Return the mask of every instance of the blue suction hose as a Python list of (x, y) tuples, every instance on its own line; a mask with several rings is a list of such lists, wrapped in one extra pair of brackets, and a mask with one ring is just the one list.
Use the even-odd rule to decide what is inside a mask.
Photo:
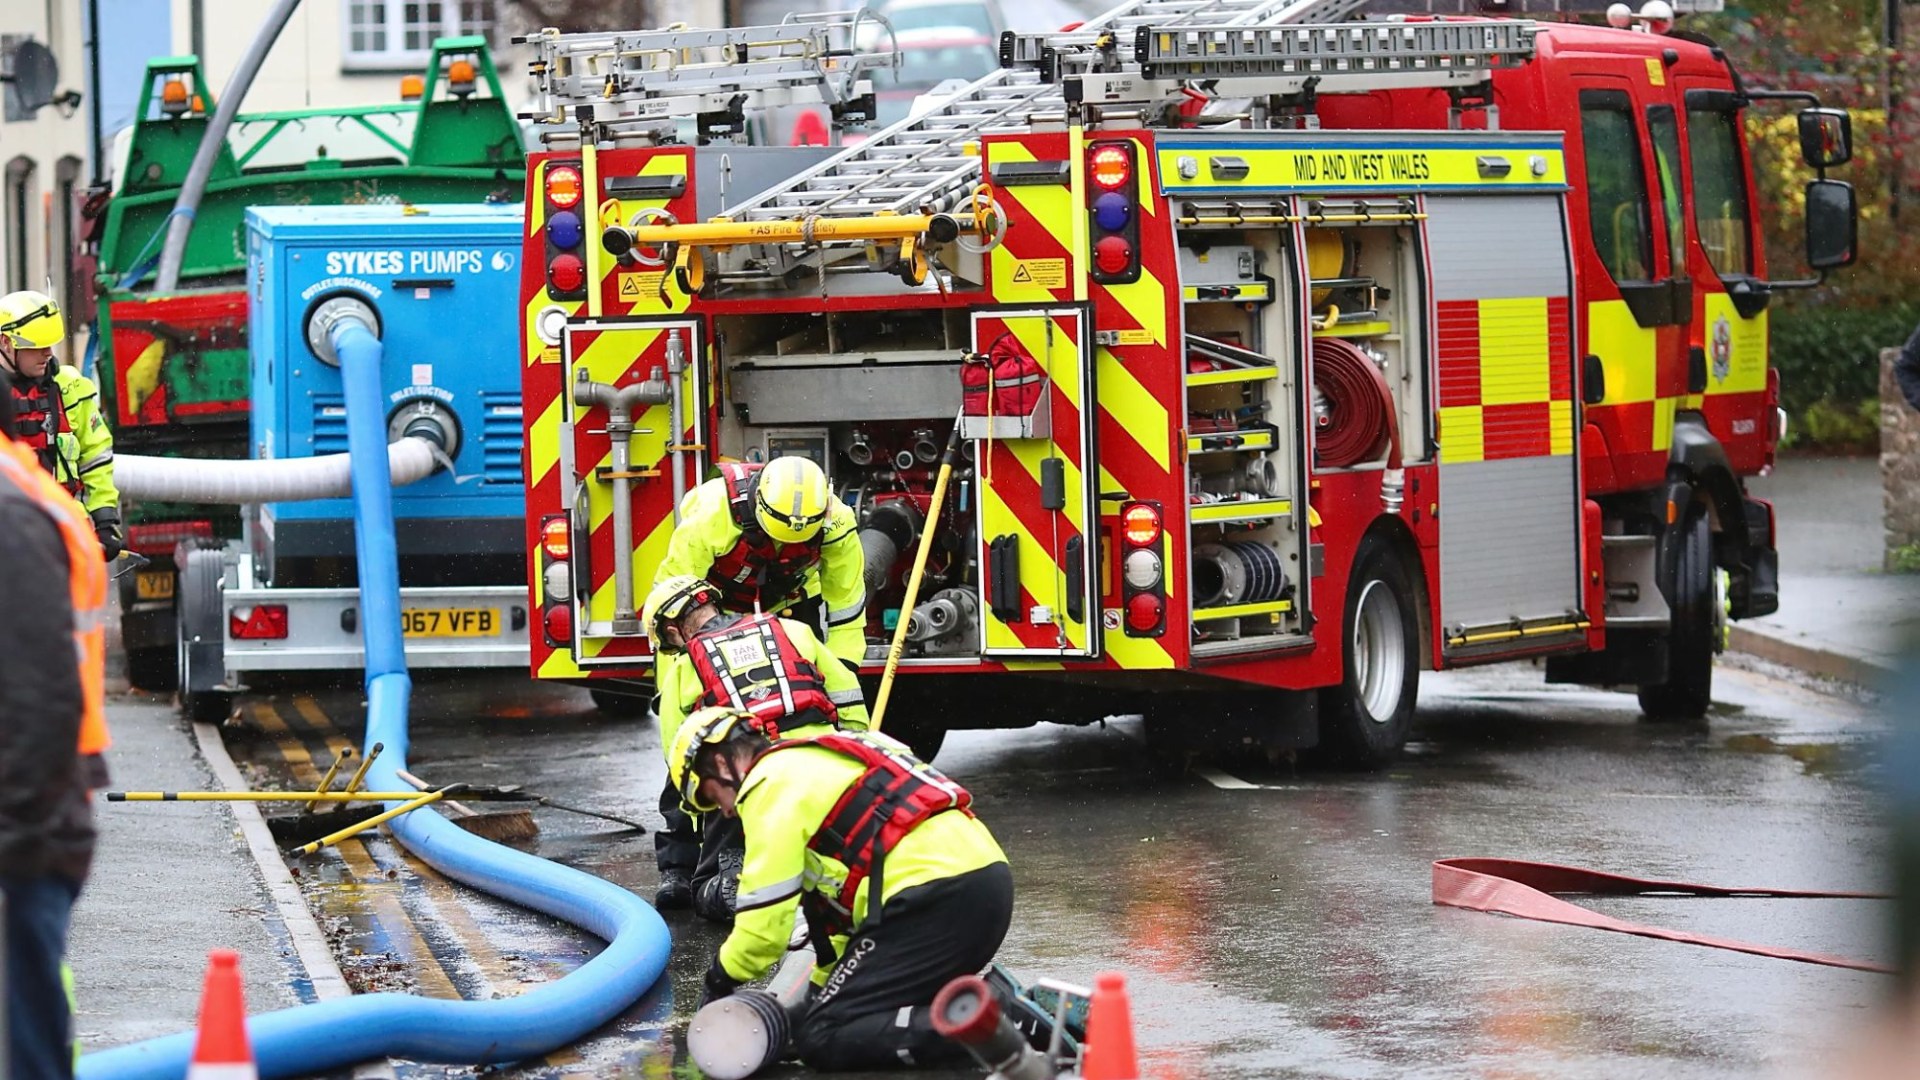
[[(431, 810), (396, 817), (388, 826), (410, 852), (447, 876), (528, 908), (565, 920), (609, 942), (604, 950), (566, 978), (516, 997), (487, 1001), (446, 1001), (393, 993), (359, 995), (250, 1017), (246, 1025), (262, 1078), (311, 1075), (382, 1057), (446, 1064), (496, 1064), (533, 1058), (575, 1041), (619, 1015), (651, 987), (664, 971), (671, 943), (665, 924), (652, 907), (629, 891), (597, 877), (474, 837)], [(369, 708), (366, 744), (385, 743), (366, 780), (377, 790), (403, 788), (396, 771), (406, 767), (410, 687), (401, 635), (398, 572), (380, 369), (384, 347), (364, 320), (346, 316), (335, 321), (329, 332), (345, 381)], [(188, 1032), (86, 1055), (79, 1061), (80, 1080), (176, 1080), (186, 1073), (195, 1034)]]

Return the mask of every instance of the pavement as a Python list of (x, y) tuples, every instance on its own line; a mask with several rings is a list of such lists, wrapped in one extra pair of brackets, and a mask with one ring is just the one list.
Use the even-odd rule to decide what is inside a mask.
[[(92, 878), (76, 912), (71, 941), (79, 1007), (77, 1030), (88, 1051), (191, 1028), (208, 949), (229, 947), (240, 952), (250, 1015), (312, 1001), (338, 992), (341, 974), (327, 950), (314, 948), (315, 921), (283, 914), (287, 881), (270, 879), (248, 845), (249, 812), (220, 804), (100, 804), (102, 838)], [(1879, 570), (1880, 486), (1874, 459), (1790, 457), (1751, 488), (1776, 504), (1782, 571), (1782, 607), (1774, 616), (1737, 623), (1729, 631), (1732, 651), (1814, 677), (1870, 686), (1896, 669), (1903, 640), (1920, 640), (1920, 576), (1889, 575)], [(129, 689), (122, 674), (111, 673), (114, 788), (196, 790), (241, 781), (264, 788), (282, 781), (243, 752), (239, 774), (216, 739), (205, 745), (163, 697)], [(1057, 945), (1027, 942), (1041, 956)], [(645, 851), (621, 862), (650, 863)], [(340, 927), (328, 924), (320, 931), (339, 938)], [(635, 810), (651, 799), (634, 796)]]
[(1920, 575), (1882, 572), (1882, 492), (1879, 461), (1872, 457), (1783, 457), (1770, 475), (1749, 482), (1753, 495), (1772, 501), (1776, 511), (1776, 542), (1780, 555), (1780, 608), (1774, 615), (1732, 623), (1728, 648), (1811, 676), (1872, 688), (1884, 682), (1902, 664), (1903, 651), (1920, 643)]

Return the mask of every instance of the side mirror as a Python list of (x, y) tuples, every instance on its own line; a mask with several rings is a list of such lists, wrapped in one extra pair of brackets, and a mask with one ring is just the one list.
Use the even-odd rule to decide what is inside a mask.
[(1857, 255), (1857, 209), (1854, 189), (1846, 182), (1822, 179), (1809, 182), (1806, 189), (1806, 245), (1808, 266), (1821, 271), (1852, 265)]
[(1851, 132), (1850, 115), (1845, 109), (1809, 108), (1798, 113), (1798, 129), (1802, 155), (1807, 164), (1819, 170), (1842, 165), (1851, 160)]

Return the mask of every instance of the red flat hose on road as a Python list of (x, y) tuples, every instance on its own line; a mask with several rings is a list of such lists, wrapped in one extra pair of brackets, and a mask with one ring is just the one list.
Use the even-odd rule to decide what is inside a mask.
[(1549, 894), (1568, 893), (1615, 896), (1632, 895), (1681, 895), (1705, 897), (1887, 899), (1889, 894), (1729, 887), (1628, 877), (1579, 867), (1494, 858), (1458, 858), (1435, 861), (1432, 866), (1432, 900), (1434, 904), (1637, 935), (1649, 938), (1731, 950), (1762, 956), (1871, 972), (1892, 973), (1893, 967), (1833, 955), (1776, 947), (1629, 922), (1603, 915)]

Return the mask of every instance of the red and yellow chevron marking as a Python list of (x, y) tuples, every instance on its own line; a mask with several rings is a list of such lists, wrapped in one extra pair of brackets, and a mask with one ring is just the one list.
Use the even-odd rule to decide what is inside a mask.
[[(629, 657), (637, 668), (650, 654), (643, 637), (611, 637), (609, 624), (615, 609), (615, 559), (631, 557), (636, 607), (643, 602), (656, 566), (663, 560), (672, 527), (673, 485), (668, 457), (670, 406), (658, 403), (637, 416), (629, 450), (631, 471), (657, 470), (658, 475), (631, 481), (634, 552), (618, 553), (613, 543), (611, 483), (598, 478), (597, 471), (612, 468), (612, 446), (603, 409), (572, 407), (574, 464), (587, 505), (590, 536), (573, 540), (585, 550), (590, 576), (588, 599), (576, 624), (580, 663)], [(660, 325), (612, 325), (593, 322), (568, 331), (569, 370), (587, 369), (591, 381), (623, 386), (646, 377), (654, 368), (664, 369), (671, 332), (678, 330), (689, 360), (700, 354), (691, 321)], [(696, 442), (701, 427), (696, 363), (689, 362), (682, 376), (683, 401), (687, 402), (682, 439)], [(682, 474), (688, 489), (700, 481), (696, 470), (688, 466)]]
[[(558, 306), (572, 322), (586, 315), (585, 301), (553, 301), (545, 291), (545, 173), (550, 161), (580, 159), (579, 153), (536, 155), (529, 161), (526, 229), (522, 256), (524, 449), (529, 551), (537, 551), (540, 521), (547, 515), (568, 512), (575, 478), (560, 475), (561, 427), (575, 412), (566, 397), (570, 374), (561, 346), (540, 341), (535, 320), (546, 309)], [(664, 366), (664, 335), (655, 328), (644, 340), (618, 335), (599, 345), (600, 330), (570, 344), (598, 381), (612, 381), (634, 371), (643, 379), (654, 364)], [(612, 612), (610, 486), (588, 479), (586, 485), (593, 526), (591, 535), (573, 541), (587, 552), (596, 578), (589, 608), (576, 621), (577, 632), (589, 629), (589, 619), (606, 620)], [(671, 479), (663, 475), (653, 497), (637, 484), (635, 535), (642, 540), (636, 558), (636, 591), (643, 595), (653, 565), (663, 556), (667, 531), (660, 523), (671, 521)], [(691, 175), (692, 157), (688, 148), (665, 148), (598, 152), (591, 173), (598, 184), (622, 175)], [(684, 311), (689, 299), (671, 290), (665, 300), (655, 288), (624, 298), (621, 290), (635, 291), (635, 283), (621, 275), (646, 268), (624, 268), (607, 257), (599, 286), (603, 311), (619, 315), (665, 314)], [(586, 674), (568, 648), (549, 649), (537, 628), (532, 636), (532, 667), (538, 678), (579, 678)], [(647, 208), (665, 209), (679, 220), (695, 220), (696, 199), (690, 182), (684, 195), (673, 200), (617, 200), (603, 208), (626, 222)], [(575, 468), (590, 478), (594, 467), (609, 464), (610, 447), (603, 426), (588, 415), (585, 426), (599, 429), (597, 440), (575, 429)], [(590, 659), (631, 655), (640, 667), (645, 661), (644, 642), (581, 637), (581, 656)], [(656, 456), (664, 452), (668, 411), (660, 405), (636, 422), (658, 434), (637, 436), (636, 449)], [(598, 249), (602, 202), (590, 193), (582, 205), (589, 252)], [(530, 560), (530, 590), (537, 611), (547, 603), (537, 555)], [(692, 393), (701, 354), (688, 340), (688, 403), (698, 400)], [(699, 423), (700, 410), (688, 407), (689, 435)]]
[[(1168, 360), (1169, 327), (1178, 325), (1178, 299), (1169, 295), (1178, 275), (1165, 204), (1156, 196), (1151, 148), (1142, 143), (1137, 152), (1143, 274), (1137, 283), (1116, 286), (1084, 283), (1096, 330), (1115, 332), (1115, 343), (1094, 346), (1092, 384), (1096, 406), (1094, 459), (1099, 494), (1126, 493), (1136, 498), (1161, 500), (1169, 508), (1184, 504), (1178, 472), (1182, 465), (1180, 365)], [(1073, 251), (1075, 219), (1086, 212), (1069, 185), (1022, 185), (993, 191), (1009, 223), (1004, 243), (989, 256), (989, 287), (995, 301), (1012, 304), (1071, 304), (1076, 277), (1086, 260)], [(1159, 639), (1129, 637), (1121, 630), (1107, 630), (1100, 635), (1107, 666), (1126, 669), (1165, 669), (1184, 663), (1185, 633), (1176, 630)], [(999, 162), (1066, 161), (1072, 159), (1068, 133), (1042, 133), (986, 138), (983, 150), (988, 168)], [(1086, 542), (1096, 545), (1096, 590), (1101, 607), (1117, 611), (1119, 599), (1111, 586), (1111, 544), (1100, 543), (1106, 525), (1075, 525), (1093, 533)], [(1185, 535), (1171, 520), (1169, 580), (1184, 580)], [(1184, 626), (1186, 597), (1175, 588), (1169, 594), (1169, 626)], [(982, 491), (1007, 501), (1009, 492), (996, 480)], [(1008, 662), (1013, 669), (1053, 666), (1042, 662)], [(1074, 468), (1085, 469), (1087, 454), (1074, 457)], [(1110, 514), (1113, 503), (1099, 502), (1102, 514)], [(1029, 542), (1022, 538), (1023, 565)], [(983, 536), (997, 535), (983, 525)]]
[(1569, 300), (1564, 297), (1531, 297), (1438, 302), (1437, 329), (1441, 459), (1446, 464), (1572, 454), (1574, 449)]
[[(980, 466), (982, 498), (981, 565), (986, 565), (987, 543), (1008, 533), (1019, 537), (1018, 566), (1022, 592), (1020, 613), (1012, 622), (1003, 622), (990, 611), (985, 613), (985, 643), (988, 650), (1088, 650), (1093, 640), (1086, 620), (1096, 617), (1091, 604), (1083, 612), (1083, 622), (1069, 620), (1067, 578), (1062, 556), (1073, 537), (1088, 537), (1082, 469), (1086, 451), (1082, 438), (1082, 342), (1084, 331), (1077, 313), (1031, 313), (979, 318), (975, 325), (976, 346), (983, 349), (1008, 334), (1042, 367), (1052, 388), (1042, 398), (1051, 426), (1050, 438), (992, 440), (985, 444)], [(1063, 463), (1067, 500), (1063, 511), (1042, 509), (1040, 478), (1042, 459), (1057, 456)], [(1038, 604), (1054, 611), (1052, 624), (1033, 624), (1025, 617)]]
[[(609, 151), (598, 154), (598, 170), (601, 183), (614, 176), (687, 176), (686, 194), (674, 199), (608, 199), (600, 202), (589, 233), (590, 243), (596, 243), (603, 228), (617, 219), (620, 224), (649, 223), (648, 211), (665, 211), (681, 222), (696, 221), (696, 203), (693, 190), (693, 150), (687, 146), (646, 150)], [(659, 262), (657, 255), (636, 265), (623, 265), (603, 252), (600, 262), (601, 311), (608, 315), (655, 315), (685, 312), (692, 299), (672, 284), (671, 267)]]

